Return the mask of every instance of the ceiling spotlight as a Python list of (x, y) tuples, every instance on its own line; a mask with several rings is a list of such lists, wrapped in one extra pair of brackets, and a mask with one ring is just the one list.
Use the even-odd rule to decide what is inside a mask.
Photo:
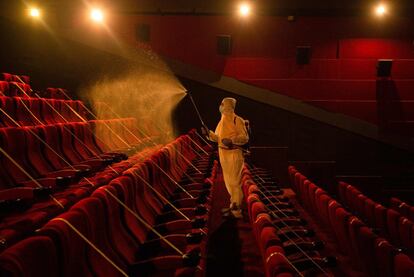
[(244, 17), (249, 15), (250, 13), (250, 9), (251, 11), (250, 5), (249, 5), (245, 3), (244, 3), (239, 6), (239, 14)]
[(102, 10), (98, 9), (92, 9), (90, 15), (91, 19), (96, 22), (102, 22), (104, 18), (104, 14), (103, 14)]
[(32, 17), (36, 18), (40, 17), (41, 12), (40, 11), (38, 8), (30, 8), (29, 11), (29, 15)]
[(375, 8), (375, 12), (377, 16), (382, 16), (386, 14), (387, 10), (386, 6), (384, 4), (380, 4)]

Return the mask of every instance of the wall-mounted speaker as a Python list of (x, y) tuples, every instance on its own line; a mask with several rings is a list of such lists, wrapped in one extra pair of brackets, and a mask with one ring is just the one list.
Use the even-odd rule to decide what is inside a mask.
[(232, 44), (232, 40), (230, 35), (218, 35), (217, 38), (217, 54), (222, 55), (229, 55), (231, 54)]
[(151, 34), (150, 25), (146, 24), (139, 24), (137, 25), (136, 26), (136, 40), (139, 42), (149, 42), (151, 37)]
[(393, 60), (387, 59), (379, 59), (377, 62), (377, 77), (389, 77), (391, 76), (392, 66)]
[(305, 65), (310, 63), (311, 53), (311, 46), (297, 46), (296, 49), (296, 63), (299, 65)]

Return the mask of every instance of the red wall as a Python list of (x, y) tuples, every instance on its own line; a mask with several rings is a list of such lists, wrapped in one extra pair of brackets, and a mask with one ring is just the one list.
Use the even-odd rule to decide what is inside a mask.
[[(342, 113), (374, 123), (388, 125), (389, 121), (409, 122), (414, 121), (413, 105), (414, 97), (414, 19), (388, 18), (379, 19), (368, 16), (364, 18), (354, 17), (335, 18), (331, 17), (299, 17), (295, 22), (289, 22), (283, 17), (253, 17), (245, 20), (230, 16), (139, 16), (131, 15), (118, 17), (112, 28), (122, 39), (137, 47), (148, 47), (165, 56), (207, 69), (314, 104), (332, 111)], [(392, 75), (392, 81), (386, 84), (376, 82), (376, 61), (381, 58), (394, 59)], [(232, 35), (232, 55), (225, 57), (216, 54), (216, 37), (219, 33)], [(145, 23), (151, 25), (151, 41), (149, 45), (138, 44), (135, 38), (135, 25)], [(312, 59), (309, 65), (296, 65), (295, 58), (296, 46), (307, 45), (312, 46)], [(381, 115), (385, 98), (397, 111), (398, 116), (391, 115), (385, 118)], [(412, 126), (411, 122), (405, 125)]]

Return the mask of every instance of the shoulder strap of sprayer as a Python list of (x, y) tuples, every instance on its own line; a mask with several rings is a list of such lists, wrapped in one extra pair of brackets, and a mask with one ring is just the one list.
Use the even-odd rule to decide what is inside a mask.
[[(244, 151), (243, 152), (243, 153), (248, 155), (249, 153), (250, 155), (250, 144), (248, 141), (246, 144), (236, 147), (239, 148)], [(247, 126), (246, 122), (244, 122), (246, 129), (247, 135), (249, 135), (249, 137), (250, 138), (250, 127)], [(234, 125), (236, 125), (237, 116), (235, 116), (234, 119)], [(249, 141), (251, 140), (249, 139)]]

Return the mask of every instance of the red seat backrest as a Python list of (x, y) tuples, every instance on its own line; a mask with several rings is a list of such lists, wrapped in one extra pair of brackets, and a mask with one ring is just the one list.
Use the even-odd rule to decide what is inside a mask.
[[(71, 209), (70, 211), (61, 215), (48, 223), (41, 229), (40, 233), (47, 235), (55, 239), (59, 250), (58, 255), (61, 267), (60, 276), (121, 276), (120, 272), (97, 251), (94, 247), (98, 249), (108, 257), (116, 265), (125, 271), (126, 267), (123, 263), (111, 250), (103, 240), (106, 229), (99, 229), (99, 220), (105, 219), (97, 217), (93, 221), (82, 211), (78, 209)], [(99, 205), (97, 202), (91, 203), (95, 201), (88, 197), (77, 204), (79, 206), (84, 205), (87, 210), (92, 212), (92, 207)], [(78, 234), (80, 233), (94, 246), (92, 246)], [(75, 231), (69, 224), (59, 219), (63, 219), (71, 224), (77, 230)]]
[(407, 255), (403, 254), (397, 254), (394, 259), (394, 276), (397, 277), (406, 277), (410, 276), (410, 277), (414, 276), (414, 263)]
[(9, 94), (9, 83), (6, 81), (0, 81), (0, 96), (8, 96)]
[(19, 166), (19, 167), (3, 154), (2, 161), (3, 166), (8, 173), (16, 184), (31, 179), (22, 171), (24, 170), (32, 177), (36, 179), (39, 175), (32, 167), (28, 160), (27, 153), (27, 144), (25, 134), (23, 128), (16, 127), (14, 128), (4, 128), (0, 129), (0, 131), (2, 138), (2, 144), (1, 146), (5, 151)]
[(1, 124), (2, 122), (3, 127), (14, 127), (18, 126), (16, 122), (16, 103), (15, 98), (9, 97), (0, 97), (0, 103), (1, 107), (4, 112), (0, 111)]
[(133, 264), (136, 260), (136, 254), (139, 246), (132, 236), (131, 237), (121, 220), (120, 215), (125, 212), (124, 209), (117, 200), (120, 200), (123, 204), (124, 200), (123, 197), (117, 193), (118, 191), (114, 188), (110, 186), (103, 186), (95, 191), (91, 196), (97, 198), (102, 202), (105, 207), (105, 214), (103, 214), (107, 220), (106, 226), (101, 226), (107, 229), (108, 240), (110, 244), (118, 255), (128, 262), (128, 264)]
[(396, 251), (395, 247), (391, 245), (388, 241), (382, 238), (377, 238), (374, 246), (376, 263), (378, 267), (378, 276), (383, 277), (393, 276), (394, 264), (394, 257), (396, 253)]
[(387, 229), (389, 236), (390, 239), (393, 244), (397, 246), (401, 246), (402, 242), (400, 236), (398, 226), (399, 228), (399, 222), (401, 215), (397, 212), (391, 209), (387, 209), (386, 215)]
[(69, 166), (71, 164), (67, 158), (66, 158), (62, 152), (61, 145), (61, 139), (58, 131), (56, 126), (52, 125), (47, 125), (43, 126), (36, 127), (39, 129), (39, 133), (44, 141), (47, 143), (48, 147), (43, 147), (43, 152), (46, 159), (52, 166), (55, 170), (59, 170)]
[(33, 236), (19, 242), (6, 250), (0, 254), (0, 276), (38, 276), (49, 277), (58, 276), (58, 271), (57, 250), (55, 245), (51, 238), (44, 236)]

